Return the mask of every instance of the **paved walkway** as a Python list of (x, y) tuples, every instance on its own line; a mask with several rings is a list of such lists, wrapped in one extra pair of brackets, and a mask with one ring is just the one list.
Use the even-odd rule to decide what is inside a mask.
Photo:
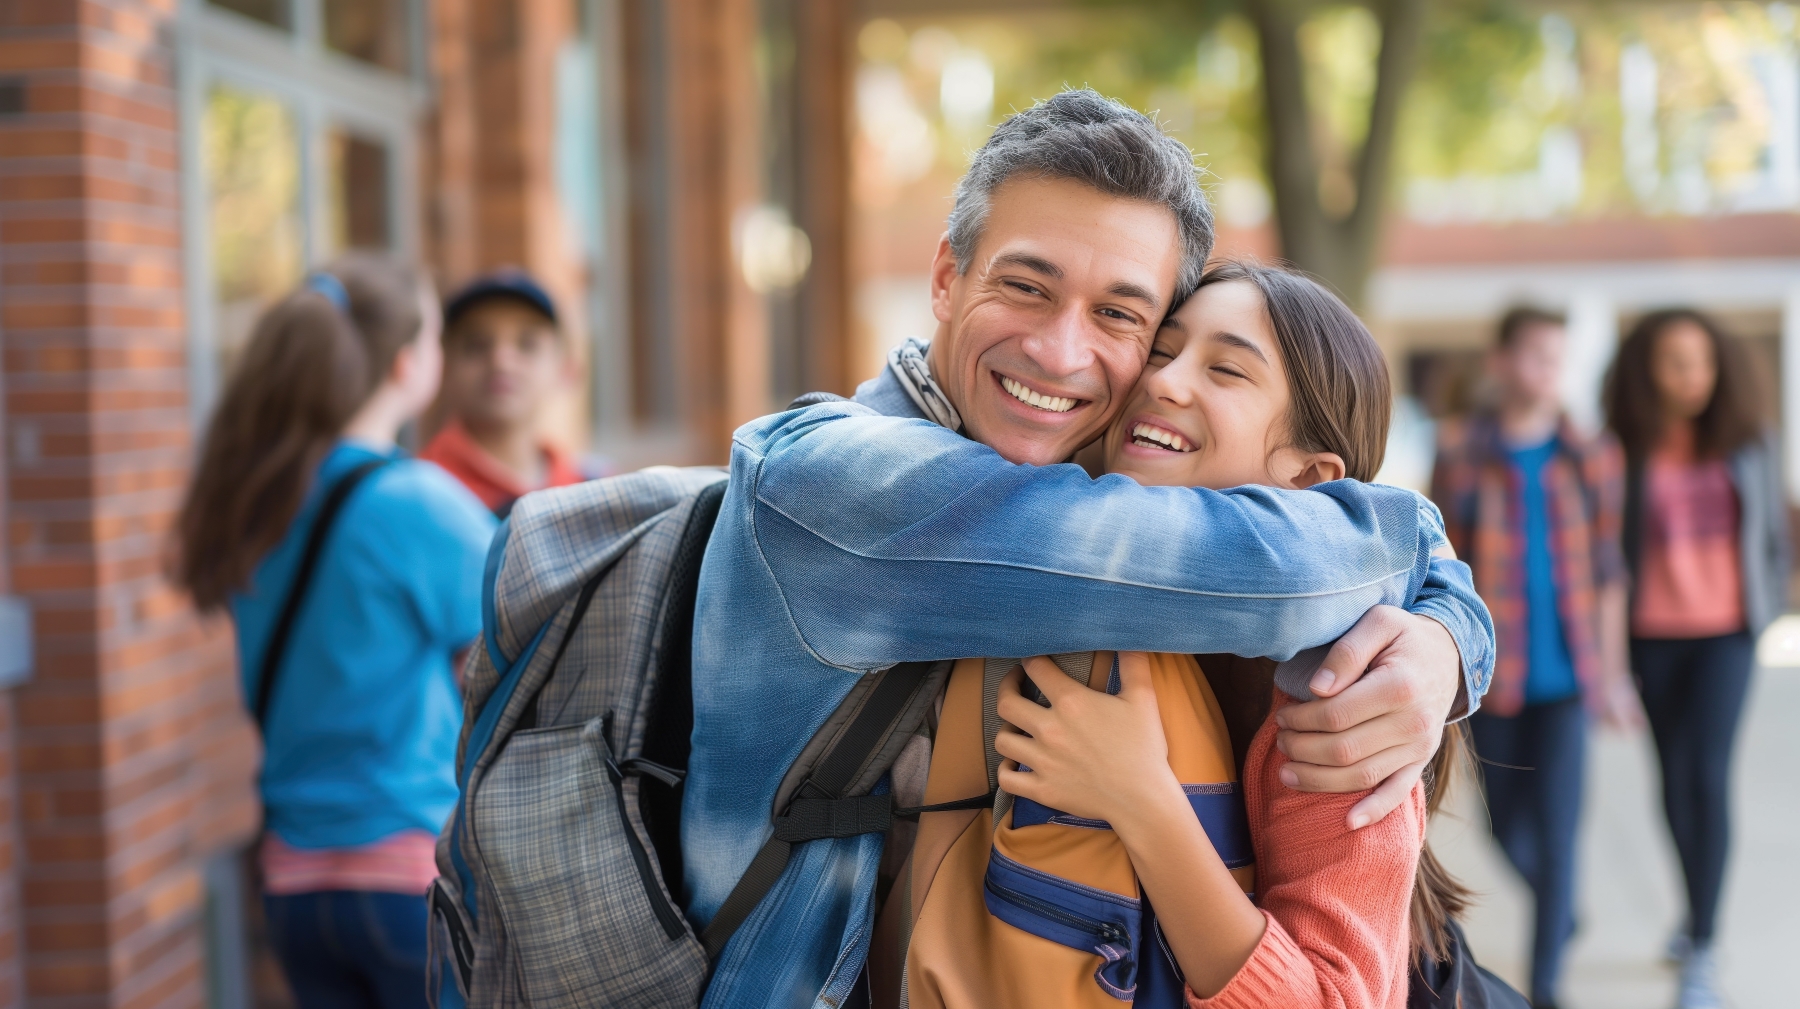
[[(1598, 732), (1591, 747), (1587, 805), (1580, 842), (1579, 931), (1572, 945), (1561, 1002), (1568, 1009), (1666, 1009), (1673, 1005), (1674, 970), (1659, 957), (1682, 912), (1677, 863), (1661, 817), (1653, 753), (1647, 735), (1628, 737)], [(1759, 669), (1749, 701), (1734, 782), (1736, 842), (1728, 876), (1719, 936), (1724, 990), (1732, 1009), (1792, 1009), (1800, 1004), (1795, 955), (1800, 946), (1800, 668)], [(1463, 788), (1451, 812), (1433, 828), (1434, 844), (1444, 861), (1482, 896), (1467, 925), (1478, 959), (1523, 989), (1526, 974), (1528, 917), (1531, 897), (1491, 840), (1472, 789)]]

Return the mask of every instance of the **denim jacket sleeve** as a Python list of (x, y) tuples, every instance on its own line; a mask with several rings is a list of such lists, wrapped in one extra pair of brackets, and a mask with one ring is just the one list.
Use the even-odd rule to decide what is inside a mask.
[(880, 416), (852, 403), (832, 403), (760, 419), (739, 430), (733, 446), (733, 482), (753, 497), (754, 543), (783, 597), (785, 611), (804, 644), (821, 662), (847, 669), (875, 669), (899, 661), (980, 655), (1022, 655), (1096, 648), (1266, 655), (1279, 659), (1341, 635), (1374, 604), (1410, 605), (1443, 621), (1462, 648), (1466, 674), (1483, 669), (1493, 642), (1464, 567), (1429, 557), (1444, 535), (1435, 508), (1412, 491), (1342, 480), (1303, 492), (1250, 486), (1229, 491), (1141, 486), (1123, 476), (1093, 479), (1074, 465), (1039, 467), (1010, 464), (990, 449), (928, 422)]

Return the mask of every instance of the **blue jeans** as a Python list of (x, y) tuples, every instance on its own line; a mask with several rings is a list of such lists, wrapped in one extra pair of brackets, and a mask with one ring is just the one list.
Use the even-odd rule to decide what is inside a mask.
[(1712, 941), (1730, 841), (1729, 800), (1731, 758), (1754, 662), (1755, 640), (1747, 631), (1703, 639), (1632, 639), (1632, 665), (1659, 755), (1666, 817), (1681, 860), (1689, 901), (1689, 931), (1698, 944)]
[(1553, 1003), (1565, 946), (1575, 929), (1573, 906), (1575, 881), (1576, 835), (1583, 789), (1587, 717), (1579, 696), (1557, 701), (1526, 705), (1516, 717), (1501, 717), (1478, 711), (1470, 720), (1476, 752), (1479, 756), (1494, 837), (1534, 893), (1536, 903), (1530, 991), (1533, 1003)]
[(424, 1009), (427, 949), (427, 908), (424, 896), (358, 891), (329, 891), (264, 897), (270, 940), (300, 1009)]

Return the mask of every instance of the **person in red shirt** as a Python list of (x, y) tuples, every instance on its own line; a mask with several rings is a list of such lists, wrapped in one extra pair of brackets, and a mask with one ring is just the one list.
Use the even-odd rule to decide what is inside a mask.
[(443, 400), (449, 419), (419, 455), (449, 471), (500, 517), (505, 517), (519, 497), (531, 491), (581, 482), (588, 478), (566, 452), (540, 435), (542, 409), (573, 376), (573, 363), (560, 328), (555, 303), (541, 286), (523, 272), (505, 271), (479, 278), (455, 293), (445, 304)]

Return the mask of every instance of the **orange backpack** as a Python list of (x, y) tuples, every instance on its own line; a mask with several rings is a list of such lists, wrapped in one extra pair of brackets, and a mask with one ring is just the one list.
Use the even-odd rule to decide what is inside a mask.
[[(1124, 846), (1104, 821), (1087, 820), (997, 791), (992, 808), (923, 813), (909, 856), (881, 912), (869, 963), (876, 1006), (916, 1009), (1018, 1009), (1045, 1006), (1115, 1009), (1122, 1002), (1173, 1009), (1185, 1005), (1183, 981), (1139, 886)], [(1253, 885), (1253, 852), (1225, 719), (1192, 655), (1128, 653), (1123, 660), (1149, 663), (1173, 767), (1211, 841), (1248, 893)], [(1020, 662), (1014, 659), (964, 659), (951, 672), (933, 745), (924, 803), (931, 806), (994, 789), (1000, 760), (992, 744), (1001, 723), (995, 711), (1000, 681)], [(1118, 655), (1101, 651), (1051, 657), (1066, 673), (1096, 689), (1118, 690)]]

